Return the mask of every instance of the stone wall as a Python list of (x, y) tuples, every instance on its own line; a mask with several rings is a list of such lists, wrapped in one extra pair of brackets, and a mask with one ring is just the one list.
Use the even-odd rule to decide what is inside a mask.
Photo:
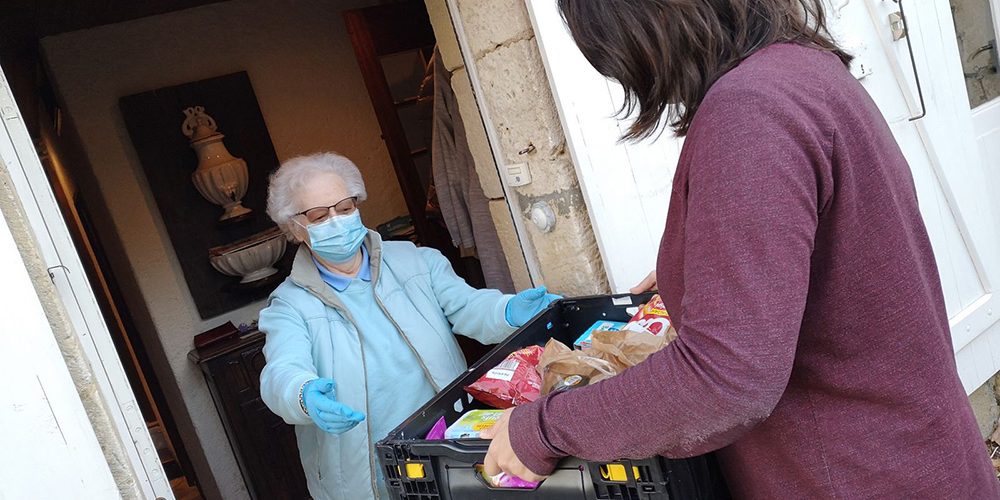
[[(609, 287), (573, 163), (566, 149), (566, 141), (530, 20), (522, 0), (457, 0), (457, 11), (471, 54), (482, 91), (481, 101), (485, 105), (500, 148), (487, 158), (482, 147), (477, 160), (484, 188), (493, 201), (498, 228), (509, 223), (502, 221), (506, 203), (500, 204), (503, 193), (493, 157), (505, 164), (528, 163), (533, 182), (521, 187), (510, 188), (508, 193), (516, 198), (509, 205), (521, 208), (515, 216), (522, 217), (526, 227), (528, 240), (520, 243), (530, 247), (536, 259), (543, 283), (562, 294), (579, 295), (610, 292)], [(454, 33), (444, 0), (426, 0), (446, 63), (458, 68), (464, 64), (458, 46), (443, 42), (445, 32)], [(550, 232), (543, 231), (530, 221), (527, 210), (539, 203), (546, 205), (556, 214), (556, 222)], [(456, 94), (464, 95), (470, 109), (476, 104), (469, 89), (459, 90), (456, 84)], [(510, 229), (499, 231), (506, 244), (514, 241)], [(463, 107), (463, 117), (467, 128), (480, 120), (467, 116)], [(463, 68), (455, 72), (453, 82), (469, 75)]]
[(982, 386), (970, 395), (970, 399), (983, 439), (991, 437), (997, 429), (998, 420), (1000, 420), (1000, 388), (998, 385), (1000, 374), (990, 379)]
[(467, 138), (484, 193), (489, 200), (491, 213), (515, 287), (519, 290), (531, 287), (531, 279), (500, 177), (480, 111), (447, 5), (445, 0), (425, 0), (425, 2), (445, 68), (452, 73), (451, 84), (455, 93)]

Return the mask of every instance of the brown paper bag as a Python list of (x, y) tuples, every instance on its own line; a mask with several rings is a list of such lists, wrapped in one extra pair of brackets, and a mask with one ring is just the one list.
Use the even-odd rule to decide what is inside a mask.
[(577, 351), (554, 339), (550, 339), (545, 346), (544, 351), (540, 358), (537, 368), (543, 379), (542, 383), (541, 394), (546, 395), (558, 384), (571, 375), (578, 375), (588, 378), (591, 383), (611, 377), (618, 373), (609, 361), (591, 356), (581, 351)]
[(647, 332), (625, 331), (597, 331), (593, 333), (591, 347), (583, 350), (573, 350), (564, 344), (554, 339), (548, 341), (540, 358), (537, 368), (543, 379), (541, 394), (546, 395), (558, 384), (571, 375), (579, 375), (588, 378), (591, 384), (617, 375), (625, 370), (642, 362), (652, 354), (662, 349), (677, 337), (676, 331), (671, 327), (664, 336), (655, 336)]
[(642, 362), (652, 354), (660, 350), (677, 336), (671, 329), (666, 335), (658, 336), (643, 332), (627, 331), (598, 331), (593, 333), (590, 348), (583, 351), (586, 355), (606, 360), (613, 365), (618, 374), (626, 369)]

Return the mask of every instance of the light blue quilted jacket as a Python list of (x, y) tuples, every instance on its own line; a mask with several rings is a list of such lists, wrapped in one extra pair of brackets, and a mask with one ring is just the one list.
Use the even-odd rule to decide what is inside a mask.
[[(290, 277), (271, 294), (268, 307), (260, 313), (259, 329), (267, 334), (264, 352), (267, 361), (260, 378), (262, 398), (271, 410), (295, 427), (300, 454), (310, 493), (317, 500), (378, 498), (375, 468), (379, 466), (373, 444), (386, 436), (372, 436), (367, 425), (369, 419), (354, 429), (339, 436), (325, 433), (315, 426), (299, 406), (299, 391), (304, 382), (321, 376), (336, 380), (337, 400), (368, 415), (368, 398), (364, 365), (365, 355), (352, 314), (337, 297), (337, 293), (323, 281), (307, 248), (303, 245), (298, 251)], [(375, 299), (416, 355), (423, 371), (436, 390), (441, 390), (466, 370), (468, 366), (453, 334), (467, 335), (485, 344), (498, 343), (515, 331), (505, 320), (505, 309), (510, 297), (495, 290), (478, 290), (469, 286), (455, 274), (448, 260), (437, 250), (417, 247), (408, 242), (382, 242), (377, 233), (370, 231), (365, 243), (370, 253)]]

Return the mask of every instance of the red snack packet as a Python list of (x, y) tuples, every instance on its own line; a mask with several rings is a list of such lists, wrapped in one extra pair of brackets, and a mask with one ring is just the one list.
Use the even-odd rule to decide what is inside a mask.
[(649, 332), (656, 336), (659, 336), (667, 334), (671, 326), (669, 315), (659, 295), (654, 295), (651, 300), (640, 309), (623, 329), (624, 331)]
[(465, 388), (467, 392), (480, 401), (498, 409), (505, 409), (532, 402), (539, 398), (541, 393), (541, 377), (536, 368), (543, 350), (541, 346), (532, 346), (517, 351), (511, 354), (499, 365), (488, 372), (473, 384)]

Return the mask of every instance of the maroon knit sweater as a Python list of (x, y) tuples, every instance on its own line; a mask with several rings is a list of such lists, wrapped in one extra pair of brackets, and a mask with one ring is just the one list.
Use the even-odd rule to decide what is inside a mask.
[(597, 461), (655, 456), (684, 457), (716, 451), (733, 495), (743, 498), (999, 498), (1000, 490), (957, 373), (946, 311), (932, 249), (920, 214), (910, 170), (883, 117), (864, 90), (833, 54), (785, 43), (761, 50), (720, 79), (709, 91), (695, 117), (681, 155), (658, 260), (658, 287), (679, 330), (679, 339), (643, 363), (608, 381), (538, 401), (514, 411), (509, 432), (517, 456), (535, 473), (550, 473), (560, 457), (571, 455)]

